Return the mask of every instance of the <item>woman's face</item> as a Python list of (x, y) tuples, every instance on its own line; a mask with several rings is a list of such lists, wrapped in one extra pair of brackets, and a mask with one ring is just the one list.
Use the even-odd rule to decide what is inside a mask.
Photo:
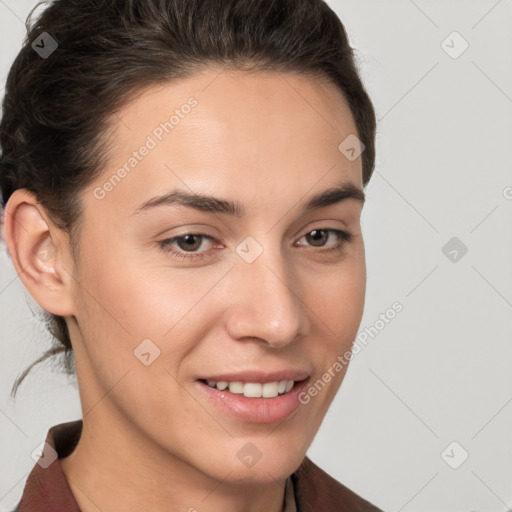
[[(75, 311), (70, 324), (84, 417), (84, 429), (104, 435), (106, 443), (118, 443), (162, 461), (178, 460), (185, 466), (222, 480), (264, 482), (288, 476), (301, 463), (340, 385), (346, 368), (332, 372), (336, 362), (350, 348), (362, 318), (366, 280), (363, 238), (360, 225), (362, 181), (361, 158), (346, 158), (354, 152), (339, 150), (339, 145), (356, 130), (348, 105), (335, 86), (299, 75), (271, 73), (249, 74), (213, 69), (185, 80), (148, 89), (112, 118), (115, 130), (110, 161), (100, 177), (83, 194), (84, 220), (80, 241), (80, 262), (73, 292)], [(346, 192), (330, 194), (308, 206), (312, 198), (339, 187)], [(320, 379), (319, 389), (313, 397), (307, 390)], [(331, 368), (331, 379), (321, 376)], [(154, 199), (170, 193), (166, 201)], [(221, 382), (214, 388), (206, 380)]]

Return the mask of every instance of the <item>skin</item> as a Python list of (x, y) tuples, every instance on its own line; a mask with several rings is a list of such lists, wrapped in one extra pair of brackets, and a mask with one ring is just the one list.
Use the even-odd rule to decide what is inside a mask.
[[(253, 74), (211, 68), (178, 83), (152, 86), (130, 102), (111, 122), (114, 136), (110, 161), (100, 178), (83, 191), (84, 220), (80, 238), (79, 262), (73, 261), (67, 236), (54, 226), (44, 209), (27, 190), (16, 190), (7, 204), (3, 235), (21, 281), (41, 307), (67, 319), (73, 345), (83, 416), (83, 434), (74, 452), (60, 462), (82, 511), (166, 511), (171, 510), (281, 512), (286, 478), (298, 468), (340, 386), (345, 370), (338, 373), (317, 395), (281, 423), (252, 423), (233, 418), (206, 401), (193, 384), (198, 375), (259, 368), (268, 371), (288, 367), (308, 369), (313, 383), (352, 345), (363, 314), (366, 279), (364, 246), (360, 223), (362, 202), (352, 198), (305, 214), (301, 208), (308, 198), (345, 180), (362, 190), (361, 158), (349, 162), (338, 149), (339, 143), (356, 130), (347, 102), (337, 87), (318, 78), (272, 72)], [(176, 187), (242, 202), (248, 213), (243, 219), (176, 206), (156, 208), (139, 215), (132, 214), (142, 202)], [(198, 103), (126, 177), (100, 201), (93, 194), (145, 141), (147, 136), (193, 95)], [(195, 252), (203, 257), (182, 261), (156, 244), (161, 240), (196, 232), (210, 235)], [(319, 229), (346, 229), (354, 237), (340, 249), (326, 253), (338, 241), (333, 232), (319, 247), (306, 234)], [(162, 353), (146, 367), (132, 353), (145, 338), (151, 339)], [(249, 235), (264, 249), (254, 262), (247, 264), (234, 249)], [(263, 457), (250, 468), (241, 463), (236, 452), (249, 441), (256, 445)], [(175, 251), (186, 252), (186, 244), (173, 244)], [(46, 258), (37, 257), (46, 248)]]

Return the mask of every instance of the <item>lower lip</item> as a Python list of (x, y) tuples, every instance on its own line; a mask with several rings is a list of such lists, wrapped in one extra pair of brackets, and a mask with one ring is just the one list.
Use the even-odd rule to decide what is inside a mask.
[(241, 420), (254, 423), (271, 423), (284, 420), (297, 410), (300, 404), (298, 397), (301, 392), (306, 386), (309, 379), (295, 383), (294, 387), (287, 393), (273, 398), (254, 398), (246, 397), (242, 394), (235, 394), (228, 391), (221, 391), (206, 384), (198, 380), (195, 384), (201, 392), (205, 395), (207, 399), (224, 412)]

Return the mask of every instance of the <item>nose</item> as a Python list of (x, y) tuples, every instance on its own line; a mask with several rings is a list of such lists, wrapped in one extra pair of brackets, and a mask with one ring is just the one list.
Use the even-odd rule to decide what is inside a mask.
[(231, 274), (229, 309), (226, 313), (226, 329), (232, 338), (240, 340), (250, 338), (258, 338), (273, 347), (283, 347), (295, 340), (301, 335), (305, 335), (308, 328), (308, 318), (304, 310), (305, 306), (301, 297), (300, 286), (300, 280), (292, 268), (284, 262), (279, 250), (274, 255), (265, 250), (256, 260), (249, 264), (244, 261), (238, 261)]

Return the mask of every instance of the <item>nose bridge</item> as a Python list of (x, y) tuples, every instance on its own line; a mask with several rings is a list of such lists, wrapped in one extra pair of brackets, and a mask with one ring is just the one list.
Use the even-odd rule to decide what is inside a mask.
[(234, 338), (259, 338), (274, 346), (282, 346), (291, 342), (300, 334), (304, 334), (305, 324), (305, 319), (300, 298), (300, 283), (295, 278), (294, 269), (285, 261), (279, 247), (271, 249), (268, 245), (255, 260), (248, 264), (242, 257), (236, 264), (234, 292), (232, 304), (232, 314), (228, 316), (229, 320), (228, 329)]

